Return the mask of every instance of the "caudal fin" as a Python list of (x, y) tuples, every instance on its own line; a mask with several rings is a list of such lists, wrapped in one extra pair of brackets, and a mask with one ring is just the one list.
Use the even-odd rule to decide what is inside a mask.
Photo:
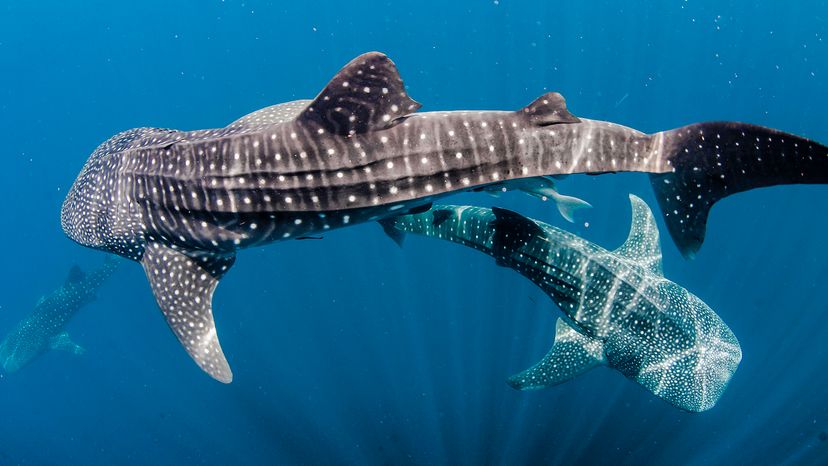
[(691, 257), (698, 251), (704, 240), (709, 210), (717, 201), (730, 195), (755, 188), (787, 184), (828, 184), (828, 147), (801, 137), (764, 127), (732, 122), (709, 122), (691, 125), (657, 134), (656, 138), (661, 137), (663, 150), (673, 171), (669, 173), (650, 175), (651, 182), (671, 236), (684, 256)]
[(581, 199), (571, 196), (565, 195), (555, 192), (553, 198), (561, 216), (568, 221), (574, 224), (574, 215), (576, 211), (587, 208), (591, 208), (592, 205)]

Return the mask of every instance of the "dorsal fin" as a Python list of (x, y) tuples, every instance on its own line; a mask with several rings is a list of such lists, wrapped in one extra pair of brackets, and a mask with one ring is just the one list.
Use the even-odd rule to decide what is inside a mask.
[(659, 231), (653, 215), (647, 204), (635, 195), (629, 194), (632, 210), (632, 218), (630, 231), (626, 240), (614, 253), (634, 263), (659, 276), (663, 276), (662, 265), (662, 254), (660, 246)]
[(168, 324), (189, 355), (202, 369), (215, 379), (224, 383), (232, 382), (232, 373), (219, 342), (212, 312), (212, 296), (218, 282), (235, 261), (235, 255), (221, 256), (206, 253), (198, 257), (189, 255), (179, 250), (157, 242), (150, 242), (146, 247), (141, 263), (144, 269), (157, 302), (163, 313)]
[(492, 237), (492, 247), (496, 259), (503, 259), (511, 255), (530, 242), (534, 239), (538, 237), (544, 236), (544, 232), (536, 222), (516, 212), (501, 208), (493, 207), (492, 212), (496, 219), (489, 222), (488, 227), (494, 230)]
[(543, 126), (566, 123), (579, 123), (580, 119), (571, 114), (566, 107), (565, 99), (562, 95), (556, 92), (550, 92), (541, 96), (527, 106), (517, 112), (522, 115), (535, 125), (539, 126)]
[(78, 265), (73, 265), (70, 270), (65, 282), (67, 284), (80, 283), (85, 277), (85, 273)]
[(386, 129), (394, 125), (398, 119), (416, 111), (421, 105), (407, 95), (403, 82), (393, 62), (386, 55), (376, 52), (370, 52), (355, 58), (337, 73), (323, 90), (299, 116), (297, 120), (317, 125), (333, 133), (341, 135), (350, 135)]
[(432, 212), (432, 224), (434, 227), (438, 227), (451, 218), (455, 213), (453, 210), (447, 209), (437, 209)]

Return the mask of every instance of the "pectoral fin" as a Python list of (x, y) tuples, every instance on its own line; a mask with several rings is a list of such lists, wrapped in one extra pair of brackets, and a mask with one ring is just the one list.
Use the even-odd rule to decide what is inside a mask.
[(161, 309), (168, 324), (191, 358), (206, 372), (215, 379), (224, 383), (232, 382), (232, 373), (219, 342), (212, 313), (212, 295), (220, 279), (233, 264), (236, 255), (224, 256), (205, 254), (186, 253), (159, 243), (149, 243), (141, 261), (157, 302)]
[(399, 247), (402, 248), (404, 243), (405, 237), (405, 232), (402, 231), (395, 228), (393, 219), (383, 219), (378, 222), (382, 228), (384, 233)]
[(71, 340), (67, 332), (65, 331), (51, 338), (49, 345), (51, 349), (65, 351), (77, 355), (85, 354), (85, 349)]
[(555, 340), (552, 348), (549, 352), (540, 362), (518, 374), (511, 377), (506, 381), (514, 388), (521, 390), (530, 390), (546, 388), (562, 383), (579, 375), (598, 365), (605, 363), (603, 344), (599, 341), (588, 337), (580, 333), (568, 325), (563, 319), (559, 318), (557, 322)]

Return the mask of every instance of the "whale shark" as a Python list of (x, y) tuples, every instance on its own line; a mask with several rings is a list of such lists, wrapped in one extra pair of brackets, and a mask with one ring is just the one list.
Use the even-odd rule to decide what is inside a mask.
[(72, 267), (63, 285), (51, 293), (40, 298), (29, 316), (18, 323), (0, 343), (0, 364), (6, 373), (13, 373), (27, 365), (42, 354), (50, 350), (60, 350), (79, 355), (85, 352), (84, 348), (72, 341), (65, 329), (66, 325), (77, 313), (82, 308), (96, 299), (96, 291), (115, 271), (120, 261), (116, 256), (108, 255), (102, 265), (90, 272), (85, 273), (77, 266)]
[(541, 389), (562, 383), (595, 367), (603, 365), (615, 369), (667, 402), (686, 411), (699, 412), (712, 408), (722, 395), (741, 360), (741, 348), (733, 333), (717, 314), (698, 297), (663, 276), (659, 232), (650, 208), (638, 197), (631, 195), (632, 221), (627, 239), (618, 249), (610, 251), (565, 231), (505, 209), (442, 205), (425, 212), (386, 219), (381, 222), (402, 232), (437, 238), (468, 246), (494, 257), (498, 265), (511, 268), (530, 280), (552, 299), (564, 314), (557, 320), (553, 346), (539, 363), (508, 379), (509, 385), (521, 390)]
[(126, 257), (141, 264), (166, 321), (191, 358), (212, 377), (228, 384), (233, 376), (219, 341), (212, 313), (212, 296), (219, 281), (233, 265), (238, 250), (282, 240), (300, 239), (338, 228), (424, 210), (438, 197), (499, 183), (509, 187), (511, 180), (523, 187), (525, 179), (579, 173), (648, 172), (671, 235), (684, 254), (692, 255), (703, 242), (709, 208), (718, 200), (743, 190), (779, 184), (828, 182), (828, 147), (797, 136), (749, 124), (725, 122), (701, 123), (649, 135), (611, 122), (580, 118), (570, 113), (562, 95), (550, 91), (518, 111), (451, 111), (417, 112), (421, 105), (409, 96), (394, 62), (379, 52), (359, 55), (338, 72), (315, 98), (273, 105), (246, 115), (222, 128), (187, 131), (140, 127), (114, 135), (92, 152), (68, 192), (61, 209), (61, 227), (68, 237), (80, 244)]

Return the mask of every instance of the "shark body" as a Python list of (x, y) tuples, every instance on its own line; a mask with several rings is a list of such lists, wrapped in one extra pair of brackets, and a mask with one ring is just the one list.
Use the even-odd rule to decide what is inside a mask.
[(641, 199), (631, 195), (632, 225), (626, 242), (614, 251), (608, 251), (575, 235), (504, 209), (490, 209), (467, 206), (436, 206), (428, 212), (395, 217), (382, 222), (400, 231), (443, 239), (471, 247), (494, 257), (499, 265), (514, 269), (540, 287), (563, 311), (564, 317), (558, 319), (553, 348), (538, 364), (508, 379), (511, 386), (522, 390), (544, 388), (564, 382), (598, 365), (608, 365), (673, 405), (694, 412), (710, 409), (721, 396), (741, 360), (740, 345), (728, 326), (699, 298), (663, 276), (658, 230), (650, 209)]
[(103, 265), (89, 273), (84, 273), (76, 266), (72, 267), (64, 284), (52, 293), (41, 298), (36, 304), (32, 313), (20, 322), (4, 339), (0, 345), (0, 364), (6, 373), (14, 373), (45, 352), (53, 349), (66, 351), (75, 354), (82, 354), (84, 349), (70, 339), (64, 328), (80, 309), (95, 299), (97, 290), (111, 275), (117, 267), (119, 261), (113, 256), (108, 256)]
[(212, 314), (212, 296), (219, 280), (233, 266), (237, 250), (281, 240), (299, 239), (328, 230), (424, 210), (438, 197), (495, 184), (509, 188), (511, 181), (524, 188), (527, 179), (550, 175), (630, 171), (649, 172), (671, 234), (685, 254), (693, 254), (703, 240), (708, 209), (719, 199), (739, 191), (780, 183), (828, 183), (828, 148), (802, 138), (761, 127), (735, 123), (703, 123), (650, 135), (612, 123), (578, 118), (569, 112), (560, 93), (547, 93), (519, 111), (467, 111), (415, 113), (420, 105), (409, 97), (394, 64), (381, 53), (367, 53), (346, 64), (314, 100), (290, 102), (261, 109), (219, 129), (191, 131), (139, 128), (116, 134), (93, 152), (67, 195), (60, 214), (64, 233), (80, 244), (123, 256), (142, 263), (155, 297), (171, 329), (197, 364), (220, 382), (232, 381), (232, 374), (218, 340)]

